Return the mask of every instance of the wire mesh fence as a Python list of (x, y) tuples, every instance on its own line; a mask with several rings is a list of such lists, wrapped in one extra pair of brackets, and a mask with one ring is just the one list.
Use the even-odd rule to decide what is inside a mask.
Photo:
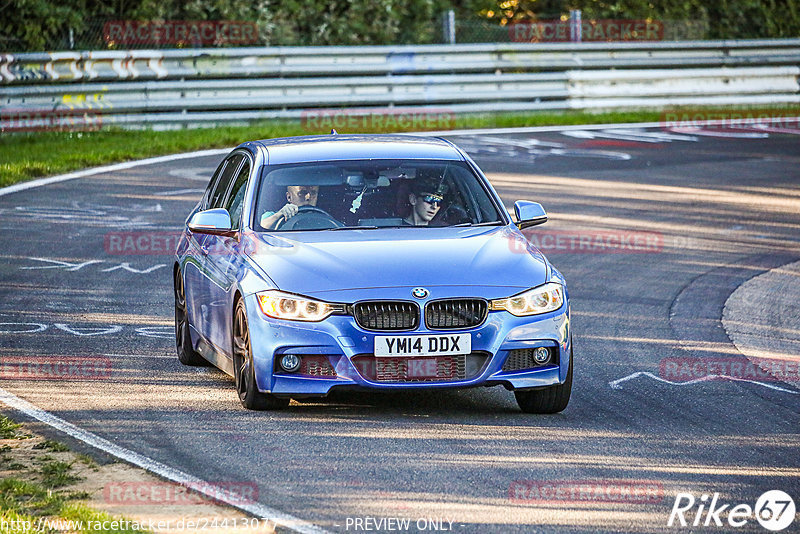
[(19, 52), (79, 50), (166, 49), (182, 48), (275, 46), (445, 44), (533, 42), (584, 42), (704, 40), (709, 38), (709, 23), (704, 20), (678, 20), (576, 19), (562, 14), (544, 15), (533, 21), (501, 22), (483, 18), (457, 18), (445, 12), (440, 18), (416, 24), (414, 31), (387, 33), (381, 35), (333, 34), (325, 28), (303, 28), (261, 20), (126, 20), (94, 18), (82, 20), (80, 24), (53, 31), (34, 46), (19, 37), (0, 35), (0, 52)]

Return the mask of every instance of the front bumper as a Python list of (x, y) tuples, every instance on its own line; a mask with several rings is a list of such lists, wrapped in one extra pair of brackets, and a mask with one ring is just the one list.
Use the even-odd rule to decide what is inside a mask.
[[(373, 354), (374, 348), (374, 337), (388, 333), (367, 331), (360, 328), (352, 316), (332, 316), (317, 324), (272, 319), (262, 314), (255, 295), (250, 295), (245, 300), (248, 315), (256, 379), (259, 390), (281, 396), (326, 396), (332, 389), (340, 387), (381, 390), (441, 388), (457, 388), (502, 385), (510, 389), (527, 389), (561, 384), (566, 380), (571, 350), (569, 300), (558, 311), (530, 317), (517, 317), (505, 311), (492, 311), (481, 326), (448, 332), (427, 330), (424, 325), (413, 331), (395, 332), (390, 335), (410, 335), (458, 333), (471, 334), (473, 353), (480, 352), (488, 355), (486, 362), (477, 374), (465, 379), (425, 382), (382, 382), (366, 379), (351, 359)], [(275, 372), (275, 359), (286, 353), (301, 355), (324, 355), (336, 372), (336, 377), (315, 377)], [(557, 364), (519, 371), (502, 371), (510, 350), (535, 348), (548, 346), (558, 352)]]

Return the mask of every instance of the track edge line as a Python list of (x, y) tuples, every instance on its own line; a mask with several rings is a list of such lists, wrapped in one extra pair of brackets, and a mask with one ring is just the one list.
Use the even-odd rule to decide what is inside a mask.
[(237, 496), (224, 489), (221, 491), (211, 483), (138, 453), (115, 444), (110, 441), (58, 417), (11, 393), (0, 387), (0, 401), (7, 406), (62, 432), (88, 445), (161, 477), (191, 489), (226, 505), (263, 520), (268, 520), (291, 531), (306, 534), (327, 534), (327, 531), (308, 522), (258, 503), (247, 504), (235, 502)]

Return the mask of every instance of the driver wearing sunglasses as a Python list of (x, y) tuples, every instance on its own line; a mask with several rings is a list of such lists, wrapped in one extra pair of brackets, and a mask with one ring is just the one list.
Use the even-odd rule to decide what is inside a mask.
[(411, 205), (411, 214), (403, 220), (405, 224), (415, 226), (424, 226), (429, 225), (430, 221), (436, 216), (440, 209), (446, 192), (446, 185), (441, 180), (437, 181), (425, 180), (416, 180), (412, 186), (412, 191), (409, 195), (409, 202)]

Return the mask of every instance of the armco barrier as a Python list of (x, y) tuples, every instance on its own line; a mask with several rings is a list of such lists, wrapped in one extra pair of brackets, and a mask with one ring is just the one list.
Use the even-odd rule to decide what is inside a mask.
[(442, 45), (386, 47), (304, 47), (62, 52), (11, 55), (0, 53), (0, 128), (6, 131), (106, 125), (170, 127), (239, 123), (264, 118), (298, 118), (307, 110), (358, 107), (363, 114), (400, 107), (407, 109), (434, 107), (454, 112), (474, 112), (647, 107), (684, 105), (800, 103), (800, 39), (787, 40), (609, 43)]

